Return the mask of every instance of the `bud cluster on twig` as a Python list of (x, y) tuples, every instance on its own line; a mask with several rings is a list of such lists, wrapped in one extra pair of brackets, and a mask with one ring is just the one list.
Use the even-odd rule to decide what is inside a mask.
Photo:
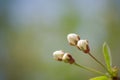
[(60, 61), (62, 61), (66, 63), (73, 64), (79, 67), (87, 70), (93, 72), (97, 73), (101, 75), (107, 76), (108, 78), (112, 78), (113, 80), (117, 80), (116, 77), (117, 79), (118, 68), (114, 67), (116, 68), (112, 68), (112, 72), (95, 57), (90, 53), (90, 49), (88, 40), (84, 39), (81, 39), (80, 36), (74, 33), (71, 33), (67, 35), (67, 39), (69, 44), (72, 46), (76, 47), (81, 51), (86, 54), (87, 54), (94, 60), (99, 64), (106, 70), (108, 74), (102, 72), (97, 70), (86, 67), (79, 64), (75, 62), (75, 60), (70, 53), (62, 51), (63, 50), (60, 50), (53, 52), (53, 56), (55, 60)]
[(79, 35), (75, 34), (76, 33), (72, 33), (67, 35), (67, 39), (70, 45), (75, 46), (79, 49), (85, 53), (89, 53), (90, 50), (88, 40), (81, 40)]
[(55, 60), (59, 61), (63, 61), (67, 63), (73, 64), (75, 61), (72, 57), (70, 53), (66, 53), (61, 50), (57, 51), (56, 50), (53, 54)]

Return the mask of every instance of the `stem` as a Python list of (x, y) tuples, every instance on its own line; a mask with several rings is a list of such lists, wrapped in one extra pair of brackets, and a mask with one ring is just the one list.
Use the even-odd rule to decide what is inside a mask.
[(89, 56), (93, 58), (91, 59), (93, 59), (103, 67), (110, 75), (112, 75), (110, 71), (97, 59), (90, 53), (89, 52)]
[(120, 78), (118, 77), (114, 77), (111, 79), (116, 80), (120, 80)]
[(98, 63), (104, 68), (106, 69), (106, 67), (98, 60), (90, 53), (89, 52), (89, 56), (93, 58), (91, 59), (93, 59)]
[(106, 76), (105, 74), (97, 70), (93, 69), (83, 66), (80, 65), (76, 63), (73, 64), (81, 68), (88, 70), (88, 71), (96, 73), (101, 75), (105, 75)]

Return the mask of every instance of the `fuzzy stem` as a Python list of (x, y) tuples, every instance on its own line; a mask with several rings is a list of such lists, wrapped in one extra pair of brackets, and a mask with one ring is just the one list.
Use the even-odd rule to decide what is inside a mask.
[(97, 59), (90, 53), (89, 52), (89, 56), (93, 58), (91, 59), (93, 59), (103, 67), (108, 73), (112, 76), (111, 72), (109, 70)]
[(89, 56), (93, 58), (91, 59), (93, 59), (98, 63), (104, 68), (106, 69), (106, 67), (98, 60), (90, 53), (89, 52)]
[(83, 66), (80, 65), (76, 63), (73, 64), (81, 68), (88, 70), (88, 71), (96, 73), (101, 75), (105, 75), (106, 76), (105, 74), (97, 70), (93, 69)]

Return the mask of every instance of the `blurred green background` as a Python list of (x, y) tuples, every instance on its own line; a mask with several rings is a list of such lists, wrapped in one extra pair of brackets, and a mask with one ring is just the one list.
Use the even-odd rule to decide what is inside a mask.
[(99, 75), (81, 69), (73, 65), (62, 63), (64, 62), (58, 62), (53, 59), (52, 53), (57, 50), (63, 50), (66, 52), (70, 52), (77, 62), (84, 65), (95, 68), (99, 70), (104, 71), (99, 65), (88, 56), (79, 51), (76, 48), (69, 46), (66, 37), (68, 33), (75, 33), (79, 34), (82, 39), (88, 39), (89, 41), (92, 54), (98, 58), (98, 59), (104, 63), (104, 59), (102, 53), (102, 44), (106, 41), (111, 48), (113, 64), (120, 67), (119, 59), (120, 57), (120, 43), (119, 45), (120, 37), (120, 0), (0, 0), (0, 80), (87, 80), (92, 77)]

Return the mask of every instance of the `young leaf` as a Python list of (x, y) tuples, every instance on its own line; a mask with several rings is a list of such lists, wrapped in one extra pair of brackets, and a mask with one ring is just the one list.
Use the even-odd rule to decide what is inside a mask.
[(98, 77), (92, 78), (89, 80), (111, 80), (111, 79), (105, 76), (100, 76)]
[(107, 68), (111, 73), (111, 71), (112, 67), (111, 69), (112, 64), (111, 55), (109, 46), (105, 43), (103, 45), (103, 53), (105, 60)]

